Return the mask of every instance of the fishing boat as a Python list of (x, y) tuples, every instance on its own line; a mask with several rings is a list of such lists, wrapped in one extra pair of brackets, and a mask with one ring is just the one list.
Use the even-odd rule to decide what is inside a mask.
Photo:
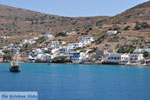
[(21, 68), (18, 63), (18, 58), (16, 57), (10, 64), (10, 72), (20, 72), (21, 70)]

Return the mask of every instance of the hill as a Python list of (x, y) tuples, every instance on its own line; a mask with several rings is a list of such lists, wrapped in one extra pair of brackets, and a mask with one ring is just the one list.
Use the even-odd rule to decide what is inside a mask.
[[(95, 17), (85, 17), (75, 18), (59, 16), (41, 13), (23, 9), (10, 7), (8, 6), (0, 5), (0, 33), (4, 35), (8, 35), (12, 38), (7, 41), (2, 41), (1, 40), (0, 45), (6, 43), (10, 42), (15, 43), (21, 39), (23, 38), (27, 38), (35, 36), (38, 36), (49, 33), (54, 34), (57, 32), (61, 32), (61, 31), (74, 29), (78, 28), (77, 34), (76, 34), (72, 36), (60, 37), (55, 38), (55, 40), (61, 40), (69, 42), (67, 43), (79, 41), (80, 38), (84, 36), (93, 36), (96, 41), (91, 45), (83, 49), (91, 49), (96, 47), (100, 50), (107, 50), (116, 52), (119, 50), (125, 51), (129, 51), (131, 49), (139, 47), (139, 48), (144, 47), (150, 47), (150, 40), (149, 42), (150, 34), (150, 2), (145, 2), (125, 11), (125, 12), (122, 13), (112, 17), (103, 16)], [(108, 35), (105, 33), (109, 30), (117, 30), (119, 34), (115, 35)], [(128, 47), (127, 49), (125, 48)]]
[(149, 2), (145, 2), (136, 6), (125, 11), (120, 14), (117, 15), (112, 17), (107, 20), (104, 20), (105, 23), (114, 24), (120, 24), (126, 22), (132, 22), (141, 21), (145, 21), (150, 20), (150, 2), (148, 1)]
[(41, 13), (23, 9), (11, 7), (3, 5), (0, 5), (0, 35), (7, 35), (11, 37), (14, 37), (15, 42), (17, 37), (19, 41), (20, 38), (24, 38), (30, 36), (32, 32), (32, 35), (37, 35), (46, 34), (51, 33), (49, 34), (54, 34), (57, 32), (61, 31), (74, 29), (79, 27), (83, 27), (93, 25), (95, 24), (97, 20), (102, 20), (109, 17), (105, 16), (93, 17), (81, 17), (77, 18), (58, 16), (54, 15), (46, 14)]

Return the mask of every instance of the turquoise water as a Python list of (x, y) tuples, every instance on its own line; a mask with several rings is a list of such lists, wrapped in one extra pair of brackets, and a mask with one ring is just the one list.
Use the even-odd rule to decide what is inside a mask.
[(89, 65), (68, 65), (50, 64), (52, 65), (44, 64), (21, 64), (22, 68), (22, 72), (18, 73), (10, 73), (9, 70), (9, 64), (0, 64), (0, 91), (38, 91), (39, 96), (39, 100), (150, 100), (150, 68), (125, 67), (123, 66), (111, 66)]

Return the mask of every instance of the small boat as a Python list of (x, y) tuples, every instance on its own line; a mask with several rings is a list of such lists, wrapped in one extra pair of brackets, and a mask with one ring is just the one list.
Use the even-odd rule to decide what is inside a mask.
[(21, 70), (21, 68), (18, 63), (18, 59), (17, 58), (11, 62), (10, 65), (10, 72), (20, 72)]

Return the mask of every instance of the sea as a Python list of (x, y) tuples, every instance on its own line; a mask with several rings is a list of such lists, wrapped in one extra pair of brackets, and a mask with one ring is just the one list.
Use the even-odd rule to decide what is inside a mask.
[(150, 68), (148, 67), (136, 66), (102, 65), (89, 65), (67, 64), (47, 64), (37, 63), (33, 64), (25, 63), (20, 64), (22, 70), (18, 73), (15, 73), (9, 72), (9, 64), (5, 63), (1, 63), (0, 66), (0, 91), (19, 92), (29, 91), (30, 92), (34, 91), (38, 92), (38, 100), (150, 100)]

